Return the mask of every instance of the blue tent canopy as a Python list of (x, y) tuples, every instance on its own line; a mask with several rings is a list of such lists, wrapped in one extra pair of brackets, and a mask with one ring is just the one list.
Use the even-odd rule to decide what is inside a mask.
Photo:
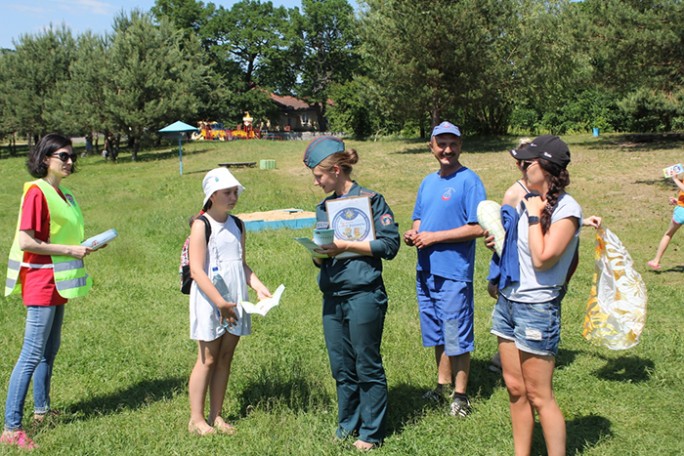
[(160, 133), (171, 136), (172, 135), (178, 137), (179, 151), (179, 157), (180, 175), (182, 176), (183, 171), (182, 154), (182, 139), (184, 134), (188, 132), (199, 131), (199, 129), (185, 123), (181, 121), (176, 121), (176, 122), (165, 127), (159, 130), (159, 134)]

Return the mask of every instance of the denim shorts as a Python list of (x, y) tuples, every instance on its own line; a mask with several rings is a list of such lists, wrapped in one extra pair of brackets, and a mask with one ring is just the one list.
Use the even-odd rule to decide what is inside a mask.
[(427, 347), (444, 346), (446, 356), (456, 356), (474, 351), (474, 299), (472, 282), (464, 282), (445, 278), (418, 271), (416, 280), (420, 322), (423, 346)]
[(517, 348), (521, 351), (541, 356), (556, 356), (560, 339), (561, 317), (561, 302), (565, 293), (561, 293), (558, 297), (551, 301), (540, 303), (524, 303), (509, 300), (500, 293), (492, 315), (492, 326), (491, 333), (504, 339), (514, 341)]

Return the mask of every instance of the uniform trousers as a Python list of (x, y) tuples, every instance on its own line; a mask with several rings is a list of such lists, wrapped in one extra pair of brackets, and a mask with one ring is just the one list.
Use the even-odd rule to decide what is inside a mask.
[(387, 382), (380, 352), (385, 315), (387, 308), (387, 296), (383, 286), (371, 291), (361, 291), (345, 296), (323, 296), (323, 329), (333, 378), (335, 379), (338, 402), (338, 420), (337, 437), (343, 439), (356, 432), (360, 440), (371, 443), (381, 443), (384, 437), (388, 397)]

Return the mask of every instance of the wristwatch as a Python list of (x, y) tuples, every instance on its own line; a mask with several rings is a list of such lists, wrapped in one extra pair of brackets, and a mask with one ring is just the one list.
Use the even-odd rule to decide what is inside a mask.
[(534, 225), (540, 223), (540, 218), (537, 216), (529, 216), (528, 219), (528, 225)]

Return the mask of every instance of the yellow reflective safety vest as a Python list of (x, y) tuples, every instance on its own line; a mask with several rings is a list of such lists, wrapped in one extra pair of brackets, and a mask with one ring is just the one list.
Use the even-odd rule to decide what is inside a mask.
[(78, 245), (84, 240), (84, 223), (82, 213), (71, 191), (60, 185), (60, 190), (64, 194), (66, 201), (60, 196), (53, 186), (41, 179), (24, 184), (16, 232), (9, 256), (5, 289), (5, 296), (21, 292), (19, 273), (21, 267), (34, 268), (53, 268), (54, 277), (57, 291), (63, 298), (73, 298), (86, 295), (92, 286), (92, 280), (86, 272), (83, 260), (69, 256), (51, 255), (52, 264), (30, 264), (24, 262), (24, 252), (20, 249), (18, 240), (21, 217), (21, 209), (26, 194), (31, 186), (36, 185), (40, 188), (46, 200), (50, 216), (50, 233), (49, 244)]

